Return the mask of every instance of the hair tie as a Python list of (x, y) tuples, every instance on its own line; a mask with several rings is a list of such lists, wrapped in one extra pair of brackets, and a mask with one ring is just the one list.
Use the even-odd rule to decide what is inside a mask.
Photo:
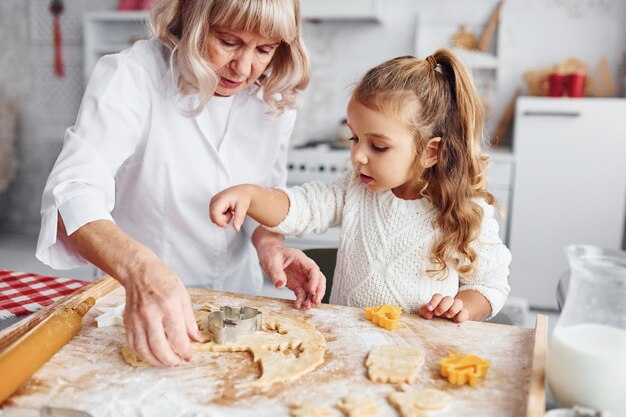
[(437, 62), (435, 58), (431, 55), (429, 55), (426, 59), (426, 60), (430, 65), (432, 69), (432, 70), (436, 70), (437, 66)]

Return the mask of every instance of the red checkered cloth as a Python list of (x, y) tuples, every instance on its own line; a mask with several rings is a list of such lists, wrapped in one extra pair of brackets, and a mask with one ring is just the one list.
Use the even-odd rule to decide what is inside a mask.
[(0, 269), (0, 319), (27, 314), (37, 311), (59, 299), (67, 295), (88, 284), (88, 282), (63, 278)]

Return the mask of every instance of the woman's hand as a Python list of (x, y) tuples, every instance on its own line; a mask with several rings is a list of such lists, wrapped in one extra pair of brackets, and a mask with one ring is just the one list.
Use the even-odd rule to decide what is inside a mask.
[(198, 330), (188, 293), (177, 275), (155, 257), (151, 262), (147, 263), (141, 273), (135, 275), (123, 283), (126, 290), (126, 308), (124, 314), (124, 319), (128, 344), (134, 351), (151, 364), (157, 366), (174, 366), (180, 364), (181, 360), (190, 361), (192, 356), (190, 338), (196, 341), (200, 340), (201, 336)]
[(59, 216), (60, 235), (83, 257), (116, 279), (126, 288), (126, 305), (124, 316), (127, 339), (130, 348), (154, 366), (173, 366), (179, 364), (182, 360), (190, 360), (192, 351), (189, 338), (199, 341), (201, 336), (198, 330), (188, 293), (176, 274), (167, 267), (151, 250), (128, 236), (113, 222), (105, 220), (98, 220), (89, 223), (76, 230), (71, 236), (67, 235), (61, 216)]
[(300, 250), (284, 247), (282, 236), (273, 233), (259, 226), (253, 234), (252, 240), (256, 248), (261, 265), (266, 273), (273, 281), (276, 288), (282, 288), (286, 287), (293, 291), (296, 296), (294, 306), (298, 309), (302, 308), (307, 309), (314, 305), (319, 305), (326, 291), (326, 279), (315, 262), (309, 258)]
[(224, 229), (232, 220), (234, 229), (239, 232), (252, 201), (252, 191), (248, 185), (239, 185), (225, 189), (212, 197), (209, 207), (210, 217), (212, 222)]
[(438, 293), (433, 295), (430, 301), (419, 308), (418, 313), (424, 318), (428, 320), (432, 319), (434, 317), (440, 317), (449, 319), (455, 322), (460, 323), (469, 319), (469, 312), (464, 306), (463, 301), (449, 296), (444, 296)]

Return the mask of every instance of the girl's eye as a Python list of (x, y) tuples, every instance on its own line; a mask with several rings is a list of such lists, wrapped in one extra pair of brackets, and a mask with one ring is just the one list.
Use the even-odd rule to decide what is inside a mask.
[(347, 139), (356, 143), (358, 143), (359, 139), (358, 141), (358, 137), (354, 136), (350, 137), (349, 139)]
[(385, 147), (379, 147), (375, 145), (372, 144), (372, 147), (375, 151), (380, 152), (384, 152), (389, 148)]

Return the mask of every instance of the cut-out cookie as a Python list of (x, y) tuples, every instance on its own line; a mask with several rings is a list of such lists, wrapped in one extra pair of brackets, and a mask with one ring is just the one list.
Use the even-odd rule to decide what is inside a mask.
[(418, 347), (390, 345), (376, 347), (370, 351), (366, 363), (370, 380), (377, 382), (400, 383), (413, 383), (417, 374), (417, 370), (421, 367), (424, 362), (424, 352)]
[(395, 330), (400, 320), (401, 314), (403, 307), (385, 304), (385, 305), (370, 307), (365, 307), (364, 310), (366, 319), (371, 321), (375, 324), (388, 330)]
[(427, 415), (423, 410), (438, 410), (449, 404), (452, 398), (449, 394), (436, 389), (430, 388), (415, 389), (409, 386), (403, 385), (403, 392), (395, 392), (388, 396), (388, 400), (391, 405), (398, 410), (402, 417), (422, 417)]
[(446, 378), (450, 383), (458, 385), (468, 384), (474, 386), (481, 380), (486, 377), (490, 362), (475, 355), (469, 355), (453, 353), (440, 360), (441, 370), (441, 375)]
[(348, 395), (337, 402), (336, 407), (348, 417), (359, 417), (376, 416), (380, 411), (380, 410), (376, 403), (371, 398), (361, 395)]
[[(259, 365), (262, 373), (261, 377), (251, 382), (238, 384), (234, 388), (257, 387), (268, 386), (276, 382), (291, 381), (312, 371), (324, 362), (325, 340), (322, 334), (311, 324), (304, 320), (271, 312), (263, 312), (264, 322), (262, 331), (258, 331), (253, 334), (239, 337), (236, 343), (217, 344), (212, 341), (201, 343), (193, 342), (192, 347), (195, 352), (234, 352), (249, 351), (253, 357), (253, 362)], [(195, 314), (201, 334), (208, 340), (212, 340), (207, 324), (208, 313), (215, 307), (203, 308)], [(122, 355), (125, 361), (134, 366), (143, 367), (151, 365), (129, 349), (127, 345), (122, 350)]]
[(333, 412), (326, 408), (318, 405), (312, 404), (293, 404), (290, 415), (293, 417), (332, 417), (336, 415)]

